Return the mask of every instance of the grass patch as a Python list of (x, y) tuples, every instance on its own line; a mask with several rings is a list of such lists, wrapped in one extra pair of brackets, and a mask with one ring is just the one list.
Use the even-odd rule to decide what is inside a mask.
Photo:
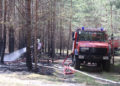
[(120, 81), (120, 69), (119, 71), (120, 67), (120, 64), (114, 64), (116, 65), (111, 65), (111, 71), (109, 72), (103, 72), (99, 75), (102, 77), (106, 79), (112, 80), (118, 82)]
[(120, 80), (120, 75), (119, 75), (115, 73), (113, 73), (103, 72), (101, 75), (103, 78), (115, 81), (119, 82)]
[(106, 83), (100, 82), (90, 77), (84, 75), (80, 73), (76, 72), (75, 74), (75, 78), (74, 78), (77, 83), (84, 83), (88, 86), (106, 86)]

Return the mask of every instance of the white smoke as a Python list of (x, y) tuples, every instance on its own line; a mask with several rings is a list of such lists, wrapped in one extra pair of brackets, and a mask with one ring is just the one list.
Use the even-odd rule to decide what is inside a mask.
[(23, 48), (14, 52), (9, 54), (10, 55), (5, 55), (4, 57), (4, 61), (14, 61), (18, 59), (19, 57), (20, 59), (20, 56), (26, 52), (26, 48), (27, 47)]

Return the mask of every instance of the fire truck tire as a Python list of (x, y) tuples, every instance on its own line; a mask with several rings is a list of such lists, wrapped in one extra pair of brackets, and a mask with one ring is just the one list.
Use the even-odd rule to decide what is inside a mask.
[(74, 68), (78, 70), (79, 68), (80, 70), (80, 61), (78, 57), (79, 56), (75, 56), (75, 59)]
[(97, 65), (97, 69), (98, 67), (99, 71), (102, 71), (103, 70), (102, 63), (103, 62), (98, 62)]
[(104, 61), (103, 65), (103, 69), (108, 72), (110, 71), (110, 60), (106, 60), (108, 61)]

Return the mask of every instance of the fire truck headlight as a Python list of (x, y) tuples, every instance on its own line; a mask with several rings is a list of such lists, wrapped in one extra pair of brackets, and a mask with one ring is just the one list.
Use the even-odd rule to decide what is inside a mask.
[(85, 28), (83, 26), (82, 28), (83, 32)]
[(89, 48), (87, 47), (81, 47), (80, 49), (82, 52), (89, 51)]
[(104, 56), (103, 59), (104, 60), (109, 60), (109, 57), (108, 56)]
[(75, 49), (75, 55), (78, 55), (78, 51), (79, 50)]
[(105, 30), (103, 29), (105, 28), (101, 28), (101, 31)]

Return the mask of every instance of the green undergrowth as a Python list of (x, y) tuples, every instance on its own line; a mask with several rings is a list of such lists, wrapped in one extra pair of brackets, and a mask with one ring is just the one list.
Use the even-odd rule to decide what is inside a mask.
[(107, 83), (98, 81), (92, 78), (82, 74), (78, 72), (77, 73), (76, 71), (75, 76), (74, 78), (77, 83), (85, 83), (86, 85), (87, 86), (108, 86), (108, 84)]

